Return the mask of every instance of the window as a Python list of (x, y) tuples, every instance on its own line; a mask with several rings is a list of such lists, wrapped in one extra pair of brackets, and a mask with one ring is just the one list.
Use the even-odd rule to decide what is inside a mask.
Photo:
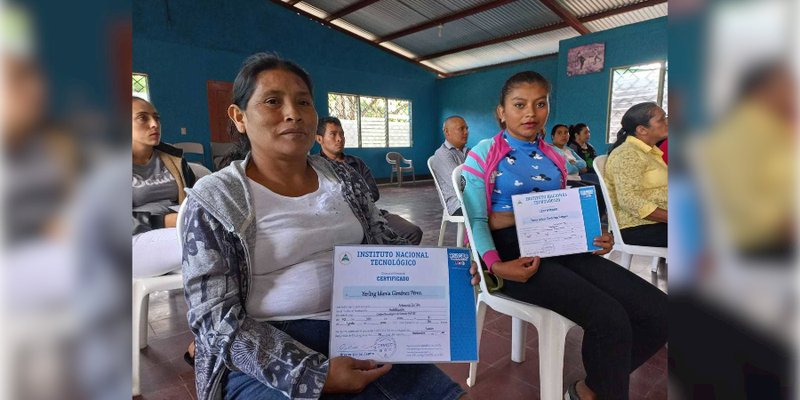
[(612, 69), (607, 137), (607, 143), (613, 143), (616, 139), (616, 135), (621, 127), (621, 118), (630, 107), (641, 102), (653, 101), (659, 104), (666, 112), (668, 107), (667, 96), (667, 75), (668, 63), (662, 62), (622, 67)]
[(149, 84), (147, 74), (137, 73), (133, 73), (132, 78), (132, 88), (133, 96), (141, 97), (150, 102)]
[(411, 147), (412, 143), (411, 124), (411, 102), (407, 100), (336, 93), (328, 93), (328, 114), (340, 118), (345, 135), (345, 147), (352, 148)]

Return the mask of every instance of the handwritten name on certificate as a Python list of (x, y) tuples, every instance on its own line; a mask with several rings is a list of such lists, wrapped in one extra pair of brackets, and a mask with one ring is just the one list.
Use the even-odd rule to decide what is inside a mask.
[(477, 360), (477, 344), (474, 291), (470, 283), (470, 257), (468, 249), (452, 248), (400, 246), (364, 246), (335, 246), (333, 262), (334, 274), (331, 313), (330, 357), (343, 356), (387, 362), (404, 363), (467, 362)]
[(580, 253), (601, 249), (593, 244), (593, 239), (601, 234), (600, 220), (595, 190), (593, 186), (574, 188), (512, 196), (517, 233), (521, 255), (547, 257)]

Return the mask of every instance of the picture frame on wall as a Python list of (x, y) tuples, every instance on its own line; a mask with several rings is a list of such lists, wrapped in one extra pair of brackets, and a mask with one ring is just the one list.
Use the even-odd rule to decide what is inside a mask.
[(605, 43), (595, 43), (576, 47), (569, 49), (567, 57), (567, 76), (572, 76), (593, 73), (602, 71), (604, 64)]

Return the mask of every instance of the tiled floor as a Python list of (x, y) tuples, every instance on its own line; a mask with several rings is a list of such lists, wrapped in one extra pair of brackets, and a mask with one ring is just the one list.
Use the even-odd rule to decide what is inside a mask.
[[(162, 292), (151, 295), (149, 318), (149, 346), (141, 351), (141, 385), (144, 399), (196, 399), (193, 370), (184, 362), (182, 356), (192, 337), (186, 321), (187, 308), (182, 291)], [(529, 328), (526, 349), (527, 360), (519, 365), (510, 360), (511, 319), (490, 309), (487, 314), (481, 345), (477, 384), (467, 390), (472, 399), (539, 399), (537, 335), (535, 329)], [(431, 180), (414, 184), (406, 184), (401, 188), (394, 186), (382, 186), (379, 206), (405, 217), (420, 226), (424, 233), (422, 245), (436, 245), (441, 221), (441, 207)], [(631, 375), (631, 400), (667, 399), (667, 349), (663, 349)], [(580, 351), (583, 331), (577, 326), (567, 336), (564, 373), (564, 384), (584, 377)], [(654, 283), (663, 291), (667, 289), (666, 270), (660, 270), (657, 277), (650, 273), (649, 259), (634, 256), (632, 270), (644, 279)], [(467, 364), (441, 364), (441, 368), (466, 390)], [(455, 241), (455, 225), (449, 224), (445, 234), (446, 245), (453, 245)], [(612, 253), (612, 260), (618, 261), (620, 255)]]

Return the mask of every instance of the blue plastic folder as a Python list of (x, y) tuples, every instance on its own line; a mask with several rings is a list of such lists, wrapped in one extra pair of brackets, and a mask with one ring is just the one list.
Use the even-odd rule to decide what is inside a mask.
[(373, 359), (380, 362), (413, 363), (472, 362), (478, 358), (474, 290), (470, 283), (470, 254), (467, 249), (431, 247), (358, 245), (360, 246), (335, 246), (333, 263), (334, 273), (331, 309), (330, 357), (347, 356), (362, 359)]

